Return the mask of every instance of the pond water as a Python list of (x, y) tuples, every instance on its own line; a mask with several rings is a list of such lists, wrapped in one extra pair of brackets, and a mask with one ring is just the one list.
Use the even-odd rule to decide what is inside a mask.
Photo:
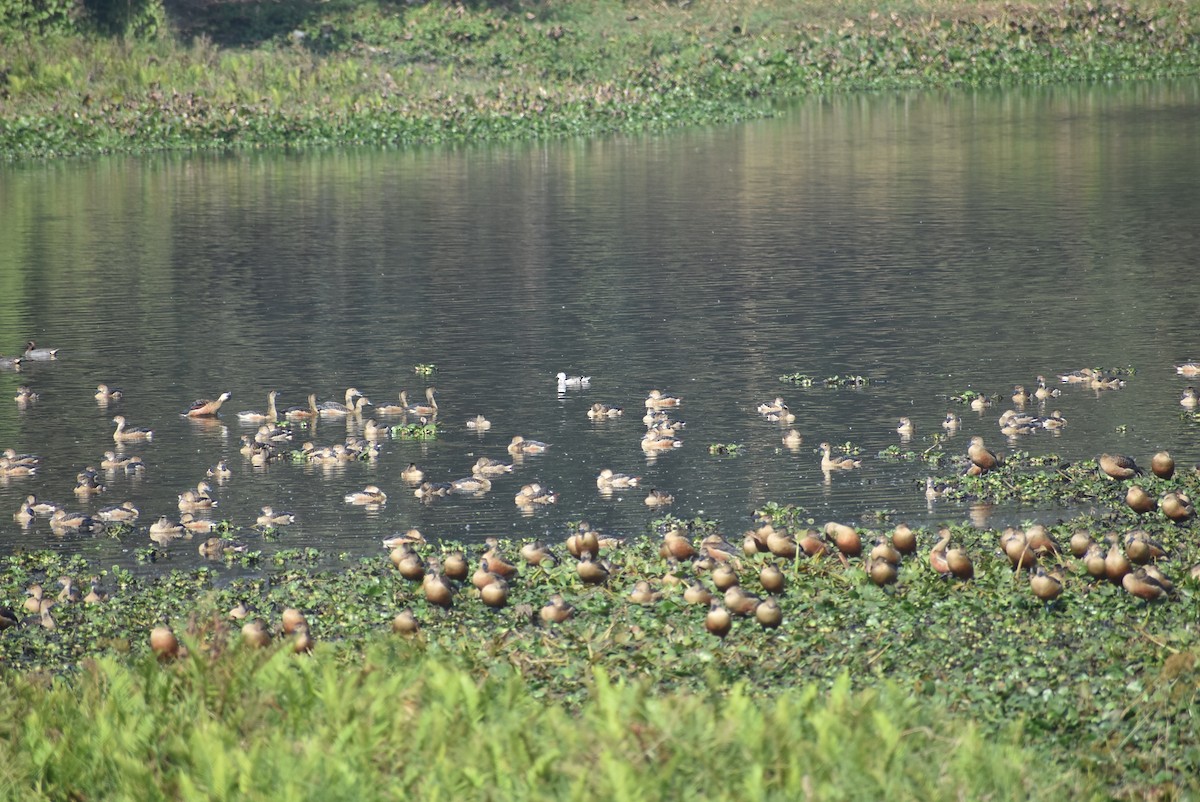
[[(1099, 393), (1067, 387), (1052, 403), (1070, 422), (1060, 435), (1026, 436), (1016, 447), (1078, 460), (1113, 450), (1143, 457), (1166, 447), (1185, 465), (1200, 459), (1200, 425), (1183, 417), (1175, 362), (1200, 358), (1200, 192), (1200, 81), (812, 98), (769, 121), (652, 136), (452, 149), (267, 153), (64, 162), (0, 167), (0, 351), (11, 356), (29, 339), (62, 349), (60, 360), (0, 372), (0, 446), (42, 455), (39, 474), (0, 484), (0, 553), (50, 547), (132, 567), (150, 524), (222, 457), (232, 466), (213, 515), (248, 528), (264, 503), (296, 513), (298, 522), (267, 543), (249, 529), (236, 535), (265, 552), (310, 545), (331, 556), (379, 554), (381, 537), (416, 526), (431, 538), (564, 538), (568, 522), (584, 519), (614, 534), (637, 534), (662, 513), (642, 503), (650, 487), (674, 494), (673, 515), (719, 519), (732, 537), (765, 501), (799, 504), (817, 520), (855, 520), (874, 510), (917, 523), (969, 520), (968, 505), (925, 502), (923, 466), (881, 459), (902, 414), (916, 423), (912, 448), (928, 448), (951, 407), (965, 423), (947, 448), (964, 451), (971, 434), (1006, 449), (995, 419), (1007, 402), (981, 416), (946, 400), (967, 390), (1008, 396), (1014, 386), (1086, 366), (1133, 368), (1126, 389)], [(279, 389), (281, 408), (338, 398), (353, 385), (377, 404), (394, 403), (401, 388), (419, 400), (429, 384), (438, 388), (440, 434), (433, 442), (387, 441), (379, 458), (326, 470), (285, 462), (255, 469), (239, 454), (238, 410), (263, 409), (268, 390)], [(143, 511), (136, 530), (117, 537), (57, 537), (42, 519), (25, 529), (9, 517), (29, 492), (86, 511), (132, 499)], [(421, 503), (399, 477), (411, 461), (439, 482), (467, 476), (477, 456), (501, 458), (514, 434), (551, 443), (480, 497), (454, 496)], [(118, 413), (156, 433), (151, 444), (127, 446), (149, 464), (143, 476), (110, 476), (106, 494), (87, 502), (74, 499), (75, 474), (113, 448), (111, 418)], [(643, 400), (653, 387), (682, 397), (683, 446), (649, 460), (641, 447)], [(791, 406), (804, 445), (792, 452), (755, 407), (779, 395)], [(864, 465), (825, 480), (815, 448), (823, 440), (860, 446)], [(512, 501), (521, 485), (536, 481), (558, 492), (560, 502), (525, 515)], [(863, 375), (874, 381), (864, 388), (796, 387), (778, 377), (797, 372), (817, 377)], [(218, 422), (199, 424), (179, 416), (193, 399), (233, 393)], [(594, 480), (602, 467), (643, 477), (640, 489), (602, 497)], [(988, 524), (1074, 515), (1071, 509), (998, 507)], [(389, 502), (376, 512), (346, 505), (342, 496), (369, 483), (383, 487)], [(179, 541), (152, 570), (199, 563), (194, 542)], [(300, 437), (324, 445), (344, 440), (349, 424), (331, 421)], [(622, 405), (625, 416), (595, 424), (585, 413), (594, 402)], [(557, 393), (556, 372), (590, 374), (591, 387)], [(123, 388), (125, 399), (103, 408), (91, 396), (100, 381)], [(27, 410), (10, 400), (23, 383), (42, 394)], [(464, 426), (477, 413), (493, 421), (482, 436)], [(735, 457), (709, 454), (717, 443), (740, 445)], [(413, 372), (418, 363), (437, 366), (429, 378)]]

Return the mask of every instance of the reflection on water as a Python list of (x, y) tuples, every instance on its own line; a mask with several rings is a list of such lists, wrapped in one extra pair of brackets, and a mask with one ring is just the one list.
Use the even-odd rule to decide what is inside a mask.
[[(0, 485), (0, 510), (15, 510), (30, 491), (81, 511), (132, 500), (143, 510), (137, 534), (57, 537), (45, 524), (0, 523), (0, 550), (57, 547), (128, 565), (158, 515), (177, 516), (176, 498), (223, 458), (233, 475), (214, 485), (215, 516), (249, 528), (266, 504), (298, 516), (273, 542), (242, 532), (256, 549), (314, 546), (329, 554), (376, 554), (382, 537), (416, 526), (432, 538), (561, 537), (569, 520), (629, 535), (664, 513), (720, 519), (733, 535), (766, 500), (800, 504), (818, 521), (882, 511), (917, 522), (1055, 517), (1071, 510), (985, 509), (926, 501), (921, 467), (878, 459), (878, 451), (900, 441), (899, 418), (912, 419), (911, 449), (933, 446), (953, 395), (970, 389), (1004, 396), (1005, 402), (982, 412), (954, 406), (963, 423), (950, 442), (963, 451), (972, 434), (1005, 447), (996, 421), (1015, 385), (1087, 365), (1134, 368), (1128, 388), (1106, 392), (1067, 387), (1040, 412), (1060, 409), (1069, 426), (1021, 438), (1016, 448), (1086, 459), (1106, 450), (1145, 454), (1166, 446), (1186, 465), (1200, 458), (1196, 424), (1182, 418), (1174, 362), (1196, 357), (1200, 199), (1199, 82), (994, 92), (861, 95), (806, 101), (778, 120), (656, 137), (471, 149), (124, 159), (0, 168), (0, 353), (13, 354), (30, 338), (62, 350), (62, 359), (0, 372), (7, 399), (26, 383), (42, 396), (26, 408), (0, 404), (0, 446), (42, 455), (43, 468)], [(375, 459), (317, 465), (249, 462), (238, 450), (258, 424), (241, 424), (235, 412), (262, 408), (275, 388), (280, 409), (340, 399), (352, 385), (381, 407), (436, 387), (441, 431), (436, 441), (389, 440)], [(415, 462), (433, 483), (468, 477), (478, 457), (503, 458), (514, 435), (549, 443), (546, 453), (518, 455), (488, 493), (415, 496), (400, 471)], [(105, 473), (105, 493), (76, 500), (76, 474), (111, 450), (114, 415), (155, 430), (154, 440), (122, 449), (145, 458), (146, 471)], [(651, 389), (680, 396), (678, 448), (642, 448), (644, 403)], [(365, 419), (320, 420), (286, 448), (333, 445), (362, 434)], [(858, 446), (863, 465), (824, 477), (817, 445)], [(863, 387), (797, 387), (778, 380), (795, 371), (817, 377), (863, 375), (877, 381)], [(216, 421), (181, 417), (192, 400), (233, 393)], [(595, 479), (602, 468), (639, 477), (638, 486), (600, 494)], [(388, 495), (375, 510), (345, 503), (343, 497), (374, 483)], [(518, 490), (535, 483), (557, 494), (557, 503), (516, 505)], [(796, 420), (769, 420), (756, 409), (781, 395)], [(169, 547), (175, 565), (199, 561), (194, 542)], [(102, 406), (93, 397), (101, 381), (125, 395)], [(559, 373), (591, 375), (590, 386), (558, 387)], [(594, 404), (622, 406), (623, 416), (588, 417)], [(646, 506), (652, 488), (673, 496), (670, 507)], [(739, 446), (729, 454), (710, 454), (713, 444)]]

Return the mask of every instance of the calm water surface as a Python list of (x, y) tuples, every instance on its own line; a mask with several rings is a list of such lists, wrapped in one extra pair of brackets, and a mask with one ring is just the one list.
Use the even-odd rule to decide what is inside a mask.
[[(1071, 421), (1063, 434), (1025, 437), (1018, 447), (1080, 460), (1110, 449), (1144, 457), (1166, 447), (1184, 464), (1200, 460), (1200, 427), (1181, 416), (1176, 361), (1200, 358), (1200, 192), (1200, 82), (810, 99), (776, 120), (659, 136), (452, 150), (130, 158), (0, 168), (0, 349), (11, 355), (29, 338), (63, 349), (60, 361), (0, 373), (0, 445), (43, 456), (39, 475), (0, 484), (0, 553), (51, 547), (130, 567), (151, 523), (223, 456), (235, 473), (218, 491), (217, 517), (248, 527), (264, 503), (295, 512), (300, 521), (269, 543), (247, 529), (238, 535), (263, 551), (314, 545), (331, 556), (377, 554), (381, 537), (416, 525), (430, 538), (565, 537), (567, 522), (585, 519), (608, 531), (636, 535), (658, 514), (642, 503), (649, 487), (675, 494), (674, 515), (717, 518), (735, 535), (766, 501), (800, 504), (819, 522), (881, 510), (917, 523), (968, 520), (966, 505), (925, 503), (921, 467), (878, 459), (902, 414), (914, 418), (917, 448), (929, 447), (954, 394), (969, 390), (1008, 395), (1013, 385), (1088, 365), (1134, 368), (1128, 388), (1104, 394), (1068, 388), (1053, 404)], [(381, 457), (329, 471), (284, 462), (256, 470), (239, 456), (237, 410), (265, 408), (266, 391), (276, 387), (283, 407), (303, 404), (308, 392), (333, 401), (354, 385), (378, 404), (394, 402), (401, 388), (420, 399), (428, 382), (439, 388), (442, 432), (434, 443), (388, 442)], [(57, 538), (42, 521), (24, 530), (8, 517), (29, 492), (87, 511), (132, 498), (144, 511), (137, 531), (120, 537)], [(481, 498), (452, 497), (421, 504), (398, 476), (415, 461), (436, 481), (465, 477), (477, 456), (503, 458), (514, 433), (552, 443)], [(150, 464), (143, 477), (113, 476), (99, 500), (76, 502), (73, 476), (113, 446), (111, 417), (118, 412), (156, 432), (153, 443), (127, 447)], [(649, 461), (640, 447), (642, 402), (652, 387), (683, 396), (684, 447)], [(791, 405), (805, 444), (793, 453), (754, 407), (780, 394)], [(823, 439), (862, 447), (863, 468), (824, 480), (814, 448)], [(796, 388), (778, 380), (796, 371), (820, 377), (860, 373), (878, 381), (865, 389)], [(234, 393), (219, 422), (199, 425), (178, 415), (193, 399)], [(559, 504), (523, 516), (512, 495), (534, 480), (559, 492)], [(641, 476), (644, 490), (604, 498), (594, 480), (603, 467)], [(982, 416), (960, 408), (965, 424), (952, 450), (977, 433), (1005, 447), (995, 421), (1001, 407)], [(343, 494), (371, 483), (384, 487), (390, 501), (375, 513), (343, 504)], [(989, 524), (1073, 515), (1076, 509), (999, 508)], [(180, 540), (152, 570), (198, 563), (195, 544)], [(594, 401), (623, 405), (624, 418), (593, 424), (584, 414)], [(591, 388), (557, 394), (554, 373), (591, 374)], [(91, 396), (99, 381), (122, 387), (126, 400), (101, 409)], [(309, 436), (321, 445), (344, 440), (348, 424), (331, 422)], [(30, 384), (43, 398), (23, 412), (10, 400), (19, 384)], [(494, 423), (482, 437), (463, 425), (480, 412)], [(739, 457), (711, 457), (713, 443), (740, 443)], [(438, 366), (428, 381), (412, 371), (419, 362)]]

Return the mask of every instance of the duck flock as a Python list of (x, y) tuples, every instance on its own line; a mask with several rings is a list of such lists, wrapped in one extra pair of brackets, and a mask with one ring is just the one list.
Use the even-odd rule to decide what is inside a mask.
[[(859, 561), (869, 580), (882, 587), (897, 582), (902, 563), (918, 552), (918, 534), (903, 523), (887, 534), (830, 521), (822, 530), (789, 531), (768, 520), (744, 534), (740, 548), (717, 533), (700, 537), (678, 522), (661, 531), (660, 555), (669, 567), (661, 577), (639, 579), (629, 591), (632, 602), (651, 605), (678, 586), (685, 602), (707, 606), (706, 628), (722, 638), (738, 616), (752, 617), (765, 627), (779, 626), (783, 617), (776, 595), (785, 587), (784, 567), (754, 558), (765, 554), (784, 562), (824, 557)], [(276, 390), (268, 392), (266, 410), (238, 412), (238, 422), (257, 429), (242, 437), (241, 453), (253, 466), (288, 459), (324, 465), (374, 458), (392, 433), (405, 426), (435, 427), (440, 411), (435, 387), (427, 388), (424, 402), (413, 402), (401, 391), (398, 404), (375, 405), (353, 386), (337, 401), (318, 402), (313, 394), (303, 406), (279, 410)], [(1062, 593), (1067, 574), (1080, 570), (1094, 580), (1112, 582), (1146, 602), (1172, 598), (1175, 583), (1157, 567), (1170, 550), (1143, 529), (1109, 534), (1103, 544), (1082, 530), (1071, 535), (1069, 549), (1079, 564), (1064, 563), (1066, 551), (1043, 525), (1001, 532), (997, 550), (1016, 571), (1027, 571), (1032, 594), (1049, 604)], [(422, 533), (414, 529), (383, 541), (391, 561), (404, 577), (420, 583), (427, 603), (448, 609), (467, 583), (486, 607), (505, 607), (508, 583), (518, 576), (518, 561), (545, 569), (569, 558), (540, 540), (522, 545), (519, 560), (504, 554), (505, 545), (491, 538), (473, 571), (461, 551), (430, 555)], [(246, 548), (208, 515), (217, 506), (212, 484), (229, 478), (231, 469), (221, 460), (209, 469), (204, 479), (178, 493), (178, 514), (164, 514), (148, 527), (149, 538), (160, 545), (198, 534), (210, 536), (198, 545), (199, 554), (214, 559)], [(399, 476), (415, 496), (426, 501), (451, 494), (484, 495), (525, 456), (547, 451), (549, 444), (516, 434), (507, 448), (512, 463), (480, 456), (465, 477), (434, 482), (413, 462)], [(142, 512), (129, 500), (84, 514), (29, 494), (13, 517), (23, 527), (45, 517), (55, 534), (96, 531), (107, 526), (135, 527)], [(1134, 480), (1143, 473), (1131, 456), (1103, 454), (1096, 464), (1111, 480), (1129, 483), (1125, 502), (1136, 514), (1159, 513), (1174, 523), (1185, 523), (1195, 516), (1189, 497), (1179, 488), (1156, 496)], [(73, 494), (83, 502), (106, 492), (104, 472), (133, 473), (146, 470), (146, 461), (126, 450), (153, 439), (153, 430), (134, 426), (121, 414), (113, 416), (115, 449), (106, 451), (99, 470), (89, 467), (78, 473)], [(582, 523), (562, 544), (584, 585), (607, 584), (621, 573), (617, 565), (602, 555), (625, 544)], [(685, 423), (673, 416), (683, 400), (654, 388), (645, 397), (641, 448), (648, 457), (680, 447)], [(1024, 412), (1025, 405), (1059, 396), (1039, 375), (1035, 391), (1013, 388), (1014, 408), (999, 416), (1000, 432), (1011, 439), (1040, 429), (1057, 430), (1067, 424), (1058, 411), (1045, 416)], [(950, 528), (942, 528), (923, 560), (942, 578), (972, 580), (976, 559), (954, 543)], [(318, 419), (360, 419), (360, 434), (327, 446), (308, 441), (295, 445)], [(980, 476), (1003, 468), (1003, 460), (975, 435), (961, 461), (967, 476)], [(0, 476), (17, 478), (35, 475), (41, 459), (9, 448), (0, 459)], [(1098, 391), (1123, 387), (1122, 378), (1087, 369), (1060, 376), (1063, 382), (1084, 384)], [(860, 467), (861, 459), (820, 443), (821, 467), (826, 476)], [(557, 502), (555, 491), (532, 482), (515, 493), (514, 502), (524, 510)], [(227, 392), (195, 401), (180, 412), (188, 418), (217, 418), (232, 395)], [(107, 596), (95, 580), (86, 597), (71, 578), (61, 578), (57, 601), (103, 602)], [(595, 479), (600, 494), (637, 488), (640, 478), (604, 468)], [(387, 503), (387, 493), (375, 484), (344, 495), (344, 503), (377, 508)], [(35, 584), (24, 607), (49, 627), (54, 600)], [(790, 426), (796, 419), (781, 396), (756, 407), (763, 418)], [(561, 594), (554, 594), (536, 616), (548, 624), (566, 619), (573, 610)], [(264, 505), (254, 525), (261, 530), (293, 524), (294, 514)], [(31, 341), (22, 357), (7, 360), (5, 367), (18, 369), (22, 360), (54, 361), (59, 349), (38, 348)], [(620, 406), (595, 402), (586, 412), (592, 421), (624, 416)], [(591, 377), (557, 374), (559, 394), (591, 386)], [(1153, 476), (1170, 480), (1176, 467), (1165, 451), (1151, 461)], [(100, 383), (93, 398), (103, 408), (124, 398), (122, 390)], [(670, 493), (651, 488), (644, 500), (649, 508), (667, 507), (674, 501)], [(172, 634), (157, 633), (155, 650), (167, 655), (179, 647)], [(310, 649), (302, 614), (284, 627)], [(412, 610), (401, 611), (393, 625), (399, 631), (416, 630)], [(804, 440), (795, 428), (786, 429), (782, 445), (796, 451)], [(22, 385), (15, 400), (24, 407), (38, 402), (38, 394)], [(903, 417), (895, 429), (904, 443), (914, 435), (913, 421)], [(480, 414), (465, 422), (467, 429), (486, 431), (492, 424)], [(1176, 366), (1181, 376), (1200, 376), (1200, 362)], [(1189, 386), (1179, 402), (1187, 409), (1196, 408), (1196, 391)], [(941, 426), (952, 433), (962, 422), (950, 411)], [(925, 491), (931, 502), (943, 492), (930, 478)], [(759, 566), (750, 582), (761, 594), (745, 590), (748, 566)], [(981, 413), (992, 403), (981, 395), (969, 401)], [(246, 639), (254, 640), (261, 622), (247, 623)], [(1200, 580), (1199, 565), (1190, 568), (1190, 577)], [(864, 536), (876, 543), (865, 549)]]

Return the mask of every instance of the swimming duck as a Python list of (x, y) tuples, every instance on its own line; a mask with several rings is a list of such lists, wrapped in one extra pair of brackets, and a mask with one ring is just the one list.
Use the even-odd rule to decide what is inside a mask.
[(834, 457), (832, 454), (832, 446), (827, 442), (823, 442), (818, 446), (822, 453), (821, 468), (826, 473), (837, 470), (847, 470), (861, 466), (861, 460), (848, 455)]
[[(377, 415), (388, 416), (403, 415), (408, 413), (407, 404), (402, 403), (400, 404), (388, 403), (374, 407)], [(404, 397), (401, 393), (401, 400), (403, 401)]]
[(1188, 386), (1183, 392), (1180, 401), (1181, 405), (1188, 409), (1195, 409), (1200, 403), (1200, 397), (1198, 397), (1196, 388), (1192, 386)]
[(594, 403), (587, 411), (588, 418), (594, 420), (601, 420), (613, 418), (623, 415), (623, 407), (608, 405), (601, 403)]
[(1052, 431), (1059, 431), (1067, 425), (1067, 421), (1060, 410), (1054, 410), (1046, 417), (1038, 419), (1042, 428)]
[(948, 431), (952, 432), (957, 431), (961, 424), (961, 418), (951, 411), (948, 411), (942, 422), (942, 427)]
[(183, 512), (180, 517), (180, 525), (188, 532), (195, 534), (210, 534), (218, 527), (217, 523), (207, 519), (196, 518), (191, 512)]
[(770, 422), (780, 422), (790, 424), (796, 420), (796, 415), (790, 411), (790, 410), (785, 404), (782, 409), (777, 412), (771, 412), (764, 415), (765, 419)]
[(508, 448), (509, 454), (532, 454), (543, 453), (550, 445), (539, 441), (529, 440), (519, 435), (513, 437)]
[(476, 415), (476, 416), (466, 421), (466, 428), (477, 431), (485, 431), (491, 428), (491, 422), (482, 415)]
[(0, 355), (0, 369), (8, 369), (19, 370), (21, 362), (23, 361), (21, 357), (9, 357)]
[(427, 481), (420, 484), (414, 491), (414, 496), (418, 498), (427, 499), (432, 499), (436, 497), (445, 496), (453, 490), (452, 485), (448, 482), (431, 482)]
[(914, 432), (914, 426), (910, 418), (906, 417), (901, 417), (896, 428), (896, 432), (903, 438), (911, 438)]
[(490, 480), (483, 476), (477, 475), (451, 480), (452, 492), (463, 494), (471, 494), (480, 495), (491, 490), (492, 484)]
[(657, 429), (651, 429), (644, 434), (640, 442), (642, 450), (646, 452), (652, 452), (682, 447), (683, 441), (673, 435)]
[(86, 514), (80, 513), (71, 513), (63, 509), (57, 509), (50, 517), (49, 521), (51, 528), (61, 533), (65, 531), (92, 531), (102, 528), (102, 525)]
[(161, 544), (168, 543), (184, 533), (184, 528), (180, 524), (170, 521), (167, 516), (161, 516), (160, 519), (150, 526), (149, 531), (149, 535), (150, 539)]
[(106, 450), (104, 456), (100, 463), (101, 468), (108, 470), (123, 470), (127, 472), (132, 472), (144, 469), (146, 465), (140, 456), (132, 455), (118, 455), (115, 451)]
[(1188, 377), (1200, 376), (1200, 362), (1189, 362), (1175, 366), (1176, 372), (1181, 375)]
[(27, 500), (22, 502), (18, 510), (13, 517), (19, 524), (26, 527), (32, 523), (36, 516), (29, 504)]
[(344, 399), (344, 403), (333, 401), (326, 401), (318, 405), (318, 415), (321, 417), (345, 417), (351, 414), (355, 407), (356, 399), (362, 395), (355, 387), (349, 387), (345, 392)]
[(972, 410), (981, 412), (993, 405), (991, 399), (983, 395), (978, 395), (971, 400), (969, 405)]
[(212, 487), (207, 481), (200, 481), (194, 489), (189, 489), (178, 495), (178, 508), (182, 511), (190, 511), (200, 509), (207, 509), (217, 506), (217, 501), (211, 497)]
[(789, 429), (782, 438), (782, 442), (785, 447), (793, 451), (799, 449), (803, 441), (802, 435), (796, 429)]
[(228, 468), (226, 461), (222, 459), (215, 465), (206, 471), (206, 475), (217, 480), (220, 482), (231, 477), (233, 472)]
[(411, 484), (419, 484), (424, 480), (425, 476), (424, 471), (417, 467), (415, 463), (410, 462), (409, 466), (401, 472), (401, 477), (404, 482)]
[(126, 501), (119, 505), (107, 507), (102, 509), (97, 512), (96, 517), (103, 521), (110, 522), (131, 522), (137, 520), (140, 514), (138, 508), (134, 505), (132, 501)]
[(6, 448), (0, 455), (11, 466), (18, 466), (37, 467), (42, 459), (38, 456), (33, 454), (21, 454), (10, 448)]
[(100, 383), (97, 388), (94, 398), (102, 405), (106, 404), (111, 401), (119, 400), (124, 397), (122, 390), (115, 388), (111, 388), (106, 384)]
[(1129, 479), (1136, 475), (1141, 475), (1142, 471), (1136, 464), (1135, 460), (1129, 456), (1104, 453), (1099, 456), (1098, 462), (1102, 471), (1111, 478), (1120, 480)]
[(497, 476), (506, 473), (512, 472), (514, 466), (510, 463), (505, 463), (501, 461), (484, 457), (479, 457), (473, 465), (471, 469), (473, 475), (480, 476)]
[(268, 394), (268, 400), (267, 407), (265, 412), (253, 411), (244, 411), (237, 413), (237, 417), (240, 422), (247, 423), (273, 423), (280, 419), (277, 409), (276, 400), (279, 393), (277, 390), (271, 390)]
[(1015, 385), (1011, 399), (1016, 406), (1023, 407), (1032, 400), (1032, 395), (1026, 389), (1024, 385)]
[(381, 505), (386, 503), (387, 497), (385, 493), (377, 486), (373, 485), (368, 485), (363, 490), (350, 493), (345, 495), (344, 502), (357, 505)]
[(15, 463), (7, 458), (0, 458), (0, 476), (7, 477), (27, 476), (32, 475), (38, 470), (35, 466), (26, 464)]
[(193, 402), (190, 406), (183, 414), (188, 417), (198, 418), (199, 417), (216, 417), (222, 405), (231, 397), (231, 393), (227, 391), (223, 393), (215, 399), (199, 399)]
[(783, 398), (778, 396), (772, 401), (760, 403), (755, 409), (759, 414), (764, 415), (781, 412), (787, 408)]
[(308, 405), (304, 407), (294, 407), (290, 408), (284, 412), (284, 418), (290, 421), (313, 420), (319, 416), (319, 409), (316, 400), (316, 394), (309, 394), (308, 399)]
[(401, 391), (400, 396), (401, 403), (405, 406), (407, 414), (418, 416), (432, 417), (438, 415), (438, 406), (436, 400), (436, 389), (432, 387), (427, 387), (425, 393), (428, 404), (423, 404), (415, 403), (410, 405), (407, 400), (406, 391)]
[(637, 486), (640, 481), (638, 477), (632, 477), (622, 473), (615, 473), (610, 469), (606, 468), (601, 470), (596, 480), (597, 486), (601, 491), (607, 490), (610, 492), (615, 489), (623, 489)]
[(426, 539), (422, 533), (416, 528), (412, 528), (402, 533), (398, 533), (390, 537), (383, 539), (384, 548), (393, 549), (400, 547), (410, 547), (414, 544), (422, 544), (426, 543)]
[(663, 491), (656, 489), (652, 489), (645, 499), (646, 506), (654, 508), (673, 504), (674, 500), (673, 496)]
[(569, 376), (564, 372), (558, 372), (556, 376), (558, 386), (563, 389), (568, 388), (585, 388), (590, 386), (591, 376), (579, 376), (573, 375)]
[(34, 403), (40, 399), (40, 395), (32, 390), (28, 385), (20, 385), (14, 398), (19, 407), (25, 407)]
[(116, 425), (116, 429), (113, 434), (113, 440), (118, 443), (131, 441), (152, 440), (154, 431), (142, 428), (126, 428), (126, 418), (122, 415), (117, 415), (112, 420)]
[(35, 495), (29, 494), (26, 498), (26, 503), (36, 515), (48, 516), (62, 509), (61, 505), (50, 501), (39, 500)]
[(57, 354), (62, 349), (54, 348), (37, 348), (35, 342), (31, 340), (27, 344), (23, 357), (25, 360), (36, 361), (47, 361), (57, 359)]
[(256, 526), (263, 528), (276, 527), (289, 525), (295, 522), (295, 515), (289, 512), (276, 512), (270, 505), (261, 507), (261, 513), (256, 520)]
[(646, 408), (651, 409), (659, 409), (680, 406), (682, 402), (680, 398), (674, 396), (664, 395), (661, 390), (653, 389), (649, 393), (645, 403)]
[(1061, 396), (1062, 391), (1058, 388), (1049, 388), (1046, 383), (1044, 376), (1039, 375), (1037, 378), (1037, 386), (1034, 392), (1035, 398), (1042, 402), (1048, 398)]
[(80, 473), (77, 477), (77, 484), (74, 490), (75, 495), (83, 497), (101, 494), (106, 490), (106, 486), (101, 483), (95, 473), (90, 469)]
[(971, 439), (967, 454), (969, 461), (981, 471), (979, 472), (985, 472), (996, 468), (1000, 463), (996, 454), (985, 447), (983, 437), (976, 436)]
[(522, 487), (520, 491), (515, 497), (515, 503), (519, 506), (526, 506), (536, 504), (549, 504), (557, 502), (557, 493), (547, 489), (538, 483), (532, 483)]

